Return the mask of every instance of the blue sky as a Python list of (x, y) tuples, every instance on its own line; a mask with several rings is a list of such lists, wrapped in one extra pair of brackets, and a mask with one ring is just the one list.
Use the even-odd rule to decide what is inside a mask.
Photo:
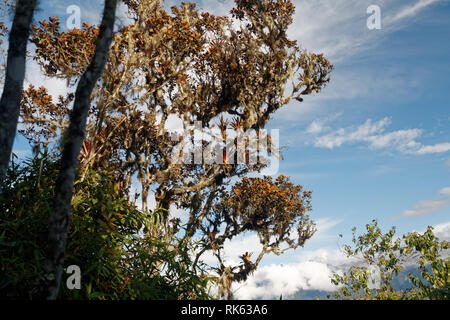
[[(280, 168), (299, 182), (314, 189), (314, 213), (321, 217), (342, 220), (334, 230), (346, 234), (352, 225), (360, 227), (375, 217), (385, 227), (396, 225), (400, 232), (423, 229), (427, 226), (450, 221), (450, 206), (446, 206), (429, 214), (392, 220), (421, 201), (439, 199), (439, 191), (450, 184), (450, 167), (444, 165), (450, 157), (446, 143), (450, 142), (450, 101), (448, 95), (450, 63), (450, 22), (447, 18), (450, 12), (449, 3), (435, 1), (391, 27), (387, 26), (380, 30), (367, 30), (356, 32), (357, 28), (364, 28), (363, 24), (357, 23), (348, 31), (356, 33), (355, 39), (359, 39), (359, 47), (354, 54), (343, 55), (332, 53), (331, 62), (336, 55), (335, 69), (330, 85), (322, 93), (326, 98), (311, 97), (305, 102), (313, 105), (311, 109), (299, 115), (281, 136), (296, 135)], [(358, 130), (370, 119), (372, 124), (388, 119), (383, 129), (366, 137)], [(386, 2), (380, 6), (382, 19), (421, 2), (411, 0), (403, 7), (395, 10)], [(366, 138), (376, 142), (393, 133), (405, 140), (396, 144), (392, 141), (384, 147), (375, 148)], [(432, 154), (430, 148), (410, 152), (403, 150), (404, 145), (412, 141), (425, 146), (441, 145)], [(274, 126), (289, 123), (292, 111), (280, 115)], [(337, 136), (350, 141), (339, 146), (335, 134), (340, 128), (345, 128), (345, 133)], [(327, 126), (327, 131), (316, 136), (305, 134), (305, 130), (318, 130)], [(336, 30), (330, 36), (342, 37), (344, 42), (351, 37)], [(422, 130), (416, 139), (409, 139), (408, 134), (417, 135), (415, 130)], [(349, 39), (347, 50), (352, 51), (352, 43)], [(369, 17), (362, 10), (362, 17)], [(369, 39), (364, 44), (364, 35)], [(322, 143), (316, 143), (321, 138)]]
[[(373, 219), (377, 219), (384, 230), (395, 224), (400, 234), (425, 230), (428, 225), (438, 226), (437, 231), (441, 237), (450, 239), (450, 55), (450, 1), (428, 0), (368, 0), (294, 0), (297, 10), (289, 35), (310, 51), (323, 52), (335, 66), (330, 84), (318, 95), (306, 97), (303, 103), (292, 103), (281, 110), (270, 124), (270, 128), (280, 129), (280, 145), (287, 146), (279, 173), (290, 176), (294, 182), (314, 191), (312, 218), (318, 222), (319, 233), (303, 248), (279, 257), (267, 257), (262, 267), (248, 283), (237, 291), (237, 296), (244, 298), (269, 297), (266, 292), (287, 293), (300, 289), (326, 289), (328, 273), (344, 263), (337, 246), (338, 234), (345, 234), (344, 243), (349, 241), (352, 227), (356, 226), (360, 230)], [(48, 1), (41, 1), (39, 16), (64, 15), (65, 9), (70, 4), (80, 5), (83, 20), (96, 24), (100, 19), (102, 1)], [(234, 2), (229, 0), (202, 0), (197, 2), (203, 9), (226, 15)], [(366, 9), (371, 5), (377, 5), (381, 8), (382, 30), (368, 30), (366, 23), (368, 16)], [(257, 247), (255, 239), (249, 235), (229, 244), (230, 257), (236, 257), (243, 243)], [(27, 81), (35, 83), (42, 80), (36, 66), (27, 69)], [(64, 89), (65, 84), (51, 79), (44, 80), (55, 93)], [(16, 151), (26, 150), (23, 141), (17, 140)], [(267, 279), (265, 287), (254, 285)], [(179, 2), (167, 1), (168, 6)]]

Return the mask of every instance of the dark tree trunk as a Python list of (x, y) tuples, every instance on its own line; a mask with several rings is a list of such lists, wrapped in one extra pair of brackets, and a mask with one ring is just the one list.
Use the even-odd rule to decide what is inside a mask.
[(47, 288), (47, 299), (51, 300), (56, 299), (59, 290), (61, 279), (66, 246), (68, 227), (70, 219), (71, 200), (75, 175), (82, 143), (84, 139), (86, 123), (90, 107), (90, 96), (95, 85), (102, 73), (107, 60), (108, 52), (112, 40), (117, 0), (105, 0), (105, 5), (99, 34), (96, 43), (96, 48), (92, 61), (82, 76), (76, 89), (74, 105), (70, 118), (69, 128), (66, 131), (62, 143), (63, 148), (61, 161), (61, 165), (56, 184), (54, 206), (53, 213), (50, 220), (46, 267), (46, 271), (48, 279)]
[(0, 102), (0, 187), (3, 183), (3, 181), (9, 162), (15, 137), (19, 115), (23, 84), (25, 74), (26, 54), (26, 49), (29, 36), (32, 19), (37, 0), (17, 0), (14, 18), (9, 36), (9, 44), (7, 60), (7, 66), (3, 91)]

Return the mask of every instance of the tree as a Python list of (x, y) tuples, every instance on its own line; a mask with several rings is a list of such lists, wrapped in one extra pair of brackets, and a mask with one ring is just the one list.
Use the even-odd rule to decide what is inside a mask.
[[(311, 210), (311, 191), (303, 191), (303, 187), (294, 185), (287, 177), (280, 175), (274, 182), (271, 177), (257, 178), (244, 178), (233, 186), (232, 190), (229, 194), (223, 189), (214, 194), (217, 200), (212, 202), (210, 206), (198, 213), (199, 222), (191, 220), (187, 225), (188, 235), (193, 235), (197, 233), (201, 236), (203, 247), (197, 254), (197, 261), (205, 250), (212, 249), (219, 262), (219, 267), (215, 269), (218, 274), (219, 294), (229, 299), (233, 298), (231, 287), (233, 281), (241, 282), (246, 280), (257, 267), (265, 254), (272, 253), (279, 255), (288, 250), (303, 246), (307, 240), (313, 236), (316, 229), (306, 213)], [(257, 233), (261, 246), (261, 250), (255, 257), (254, 262), (250, 259), (253, 253), (245, 252), (241, 257), (242, 263), (236, 266), (226, 266), (222, 260), (220, 248), (222, 248), (226, 240), (230, 240), (236, 236), (248, 231)], [(226, 225), (222, 229), (220, 225)], [(207, 222), (203, 223), (204, 218)]]
[[(17, 0), (15, 7), (15, 12), (11, 30), (9, 34), (9, 46), (8, 51), (4, 85), (2, 95), (0, 101), (0, 148), (2, 151), (0, 155), (0, 189), (3, 185), (3, 178), (8, 166), (16, 133), (20, 110), (19, 111), (22, 94), (23, 82), (25, 74), (26, 52), (26, 48), (29, 37), (31, 24), (37, 0)], [(4, 27), (2, 23), (0, 31), (4, 32)]]
[(108, 55), (108, 51), (112, 40), (117, 0), (105, 0), (105, 4), (102, 21), (96, 42), (94, 54), (89, 65), (81, 77), (77, 87), (73, 109), (70, 115), (70, 121), (61, 143), (62, 147), (61, 166), (58, 175), (54, 204), (54, 211), (50, 219), (48, 247), (48, 253), (46, 265), (48, 284), (48, 299), (55, 299), (59, 290), (64, 259), (67, 236), (67, 230), (70, 219), (70, 207), (73, 187), (76, 171), (78, 164), (78, 159), (84, 138), (86, 123), (90, 108), (91, 102), (91, 93), (104, 68)]
[(418, 263), (419, 276), (409, 273), (410, 280), (414, 286), (412, 293), (414, 298), (425, 299), (441, 299), (450, 300), (450, 258), (446, 252), (450, 247), (449, 241), (440, 241), (433, 232), (433, 228), (429, 226), (426, 231), (422, 234), (416, 232), (408, 234), (403, 238), (407, 247), (402, 250), (404, 255), (411, 251), (415, 259)]
[[(444, 251), (449, 249), (449, 242), (440, 240), (434, 235), (432, 227), (428, 227), (426, 232), (422, 234), (415, 232), (404, 235), (400, 238), (395, 238), (395, 227), (391, 228), (387, 233), (383, 233), (379, 227), (377, 221), (373, 220), (371, 224), (366, 225), (367, 232), (356, 237), (356, 228), (353, 229), (353, 247), (349, 245), (344, 245), (344, 251), (348, 257), (357, 258), (364, 263), (354, 265), (344, 274), (335, 273), (331, 282), (340, 287), (334, 294), (335, 298), (354, 299), (375, 299), (379, 300), (392, 299), (449, 299), (449, 274), (450, 260)], [(402, 272), (408, 264), (416, 269), (418, 274), (408, 272), (407, 280), (412, 284), (410, 288), (398, 290), (395, 286)], [(369, 266), (377, 267), (379, 274), (375, 276), (381, 281), (374, 287), (369, 284)]]
[[(114, 36), (105, 70), (94, 90), (78, 171), (82, 181), (91, 169), (101, 173), (104, 167), (114, 167), (117, 182), (123, 189), (129, 189), (135, 179), (140, 185), (139, 194), (144, 212), (148, 211), (147, 201), (150, 190), (154, 190), (157, 208), (162, 208), (168, 212), (164, 218), (166, 229), (179, 223), (170, 217), (170, 209), (173, 204), (187, 211), (189, 228), (184, 236), (200, 239), (204, 244), (199, 253), (214, 249), (219, 261), (219, 277), (223, 276), (221, 248), (226, 239), (231, 239), (247, 230), (259, 233), (265, 253), (284, 251), (283, 243), (290, 247), (302, 244), (313, 234), (313, 224), (308, 218), (310, 194), (295, 186), (285, 178), (275, 181), (269, 179), (241, 181), (237, 186), (234, 181), (249, 173), (259, 171), (269, 164), (262, 155), (256, 164), (249, 161), (254, 151), (246, 150), (243, 162), (239, 162), (237, 151), (226, 154), (226, 147), (236, 145), (238, 138), (229, 138), (229, 130), (248, 132), (255, 129), (261, 140), (272, 141), (271, 136), (262, 131), (274, 113), (292, 100), (303, 101), (303, 96), (320, 91), (327, 84), (333, 65), (321, 54), (308, 53), (287, 37), (287, 30), (292, 21), (295, 7), (289, 0), (237, 1), (231, 18), (215, 16), (198, 10), (193, 3), (185, 3), (171, 8), (171, 14), (165, 11), (158, 0), (125, 0), (132, 23), (120, 29)], [(34, 58), (43, 68), (47, 76), (68, 79), (69, 84), (83, 73), (92, 55), (98, 28), (83, 23), (82, 28), (60, 33), (58, 19), (53, 17), (34, 26), (32, 40), (37, 49)], [(67, 127), (71, 96), (60, 97), (58, 103), (53, 103), (45, 88), (31, 87), (24, 91), (22, 120), (26, 128), (21, 132), (32, 142), (59, 143), (58, 139)], [(220, 133), (214, 136), (217, 146), (224, 149), (222, 163), (196, 162), (192, 155), (179, 153), (188, 161), (181, 163), (176, 161), (179, 143), (193, 141), (196, 121), (206, 128), (217, 127)], [(273, 198), (274, 209), (266, 213), (263, 204), (255, 199), (245, 199), (251, 207), (247, 210), (238, 206), (240, 196), (229, 191), (243, 188), (251, 192), (266, 188)], [(170, 134), (165, 128), (169, 117), (175, 115), (182, 121), (185, 134)], [(231, 270), (242, 268), (246, 272), (228, 278), (244, 280), (252, 268), (246, 258), (242, 265), (231, 267)], [(283, 234), (272, 243), (272, 237), (280, 230), (290, 231), (292, 227), (297, 232)], [(147, 236), (165, 236), (163, 231), (147, 230)], [(293, 201), (287, 211), (281, 207), (289, 201)], [(252, 216), (253, 228), (245, 215)], [(257, 265), (262, 256), (251, 264)], [(284, 215), (278, 219), (277, 210)]]

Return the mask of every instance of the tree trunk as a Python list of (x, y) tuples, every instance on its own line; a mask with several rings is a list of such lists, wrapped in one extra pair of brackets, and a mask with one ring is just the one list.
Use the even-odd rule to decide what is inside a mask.
[(76, 89), (74, 105), (70, 118), (70, 123), (68, 128), (65, 133), (62, 143), (63, 148), (60, 169), (56, 184), (54, 206), (53, 213), (50, 220), (46, 267), (47, 279), (47, 299), (51, 300), (56, 299), (59, 290), (61, 279), (66, 246), (68, 227), (70, 219), (71, 200), (72, 196), (74, 180), (80, 152), (85, 133), (85, 129), (90, 106), (90, 96), (95, 85), (102, 73), (107, 60), (108, 52), (112, 40), (117, 0), (105, 0), (105, 5), (99, 34), (96, 43), (96, 48), (92, 61), (82, 76)]
[(0, 186), (3, 186), (3, 180), (7, 170), (11, 154), (16, 132), (19, 115), (23, 84), (25, 74), (26, 54), (26, 49), (30, 31), (30, 26), (37, 0), (17, 0), (14, 18), (9, 36), (9, 45), (7, 59), (7, 66), (3, 91), (0, 102), (0, 151)]

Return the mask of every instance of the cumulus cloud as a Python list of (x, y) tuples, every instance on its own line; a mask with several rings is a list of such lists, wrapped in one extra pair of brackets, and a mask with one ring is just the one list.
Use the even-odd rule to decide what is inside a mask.
[(371, 119), (369, 119), (362, 125), (355, 127), (341, 128), (329, 133), (315, 138), (314, 146), (319, 147), (333, 149), (337, 147), (340, 147), (344, 144), (362, 141), (367, 141), (372, 138), (377, 134), (383, 133), (385, 126), (391, 121), (387, 118), (386, 118), (377, 122), (373, 123)]
[(330, 115), (322, 119), (316, 119), (307, 127), (306, 132), (307, 133), (311, 135), (317, 135), (323, 132), (330, 131), (330, 127), (326, 124), (333, 121), (339, 118), (343, 115), (343, 112), (339, 112)]
[[(285, 257), (287, 253), (280, 257), (273, 256), (274, 261), (268, 256), (263, 259), (263, 262), (270, 260), (276, 262), (266, 265), (262, 265), (243, 283), (238, 283), (234, 284), (232, 289), (237, 299), (277, 299), (281, 294), (286, 298), (300, 290), (310, 290), (333, 291), (335, 287), (330, 280), (331, 275), (336, 272), (341, 272), (354, 261), (347, 258), (340, 250), (324, 248), (313, 250), (303, 248), (289, 253), (294, 262), (282, 264), (276, 263), (280, 258)], [(235, 238), (233, 241), (226, 241), (224, 248), (224, 252), (226, 256), (226, 264), (233, 264), (238, 262), (238, 256), (246, 251), (251, 252), (258, 252), (261, 248), (258, 237), (254, 234), (250, 234), (245, 236)], [(330, 218), (321, 218), (316, 220), (317, 232), (309, 242), (313, 241), (317, 244), (324, 244), (331, 236), (331, 230), (342, 221)], [(203, 262), (212, 263), (216, 260), (211, 255), (210, 259), (208, 258)], [(336, 238), (335, 234), (332, 238)]]
[(320, 134), (324, 129), (324, 125), (322, 121), (318, 120), (314, 120), (308, 127), (306, 130), (307, 133), (315, 135), (316, 134)]
[(450, 221), (435, 225), (434, 227), (434, 232), (437, 237), (441, 240), (444, 240), (449, 241), (450, 239)]
[(383, 119), (375, 122), (369, 119), (361, 125), (336, 129), (327, 133), (323, 122), (316, 120), (311, 123), (305, 131), (313, 137), (313, 145), (320, 148), (325, 148), (332, 149), (343, 146), (345, 144), (366, 143), (372, 149), (393, 149), (408, 154), (422, 155), (436, 153), (443, 153), (450, 150), (450, 143), (442, 143), (434, 145), (425, 145), (416, 140), (421, 137), (423, 130), (419, 129), (410, 129), (386, 132), (386, 128), (393, 122), (387, 117)]
[(272, 299), (281, 295), (285, 297), (293, 294), (300, 290), (317, 290), (330, 291), (334, 290), (334, 286), (329, 279), (334, 272), (327, 264), (311, 261), (285, 265), (273, 265), (262, 267), (255, 272), (255, 274), (246, 281), (245, 285), (235, 290), (235, 296), (239, 299), (248, 299), (248, 300), (260, 298), (265, 299)]
[(284, 298), (288, 298), (300, 290), (309, 290), (332, 291), (337, 288), (332, 284), (330, 279), (333, 273), (343, 273), (351, 264), (357, 262), (353, 259), (348, 259), (340, 250), (324, 249), (316, 250), (302, 250), (298, 257), (298, 261), (286, 264), (272, 264), (260, 267), (242, 284), (234, 284), (233, 291), (237, 299), (276, 299), (282, 294)]

